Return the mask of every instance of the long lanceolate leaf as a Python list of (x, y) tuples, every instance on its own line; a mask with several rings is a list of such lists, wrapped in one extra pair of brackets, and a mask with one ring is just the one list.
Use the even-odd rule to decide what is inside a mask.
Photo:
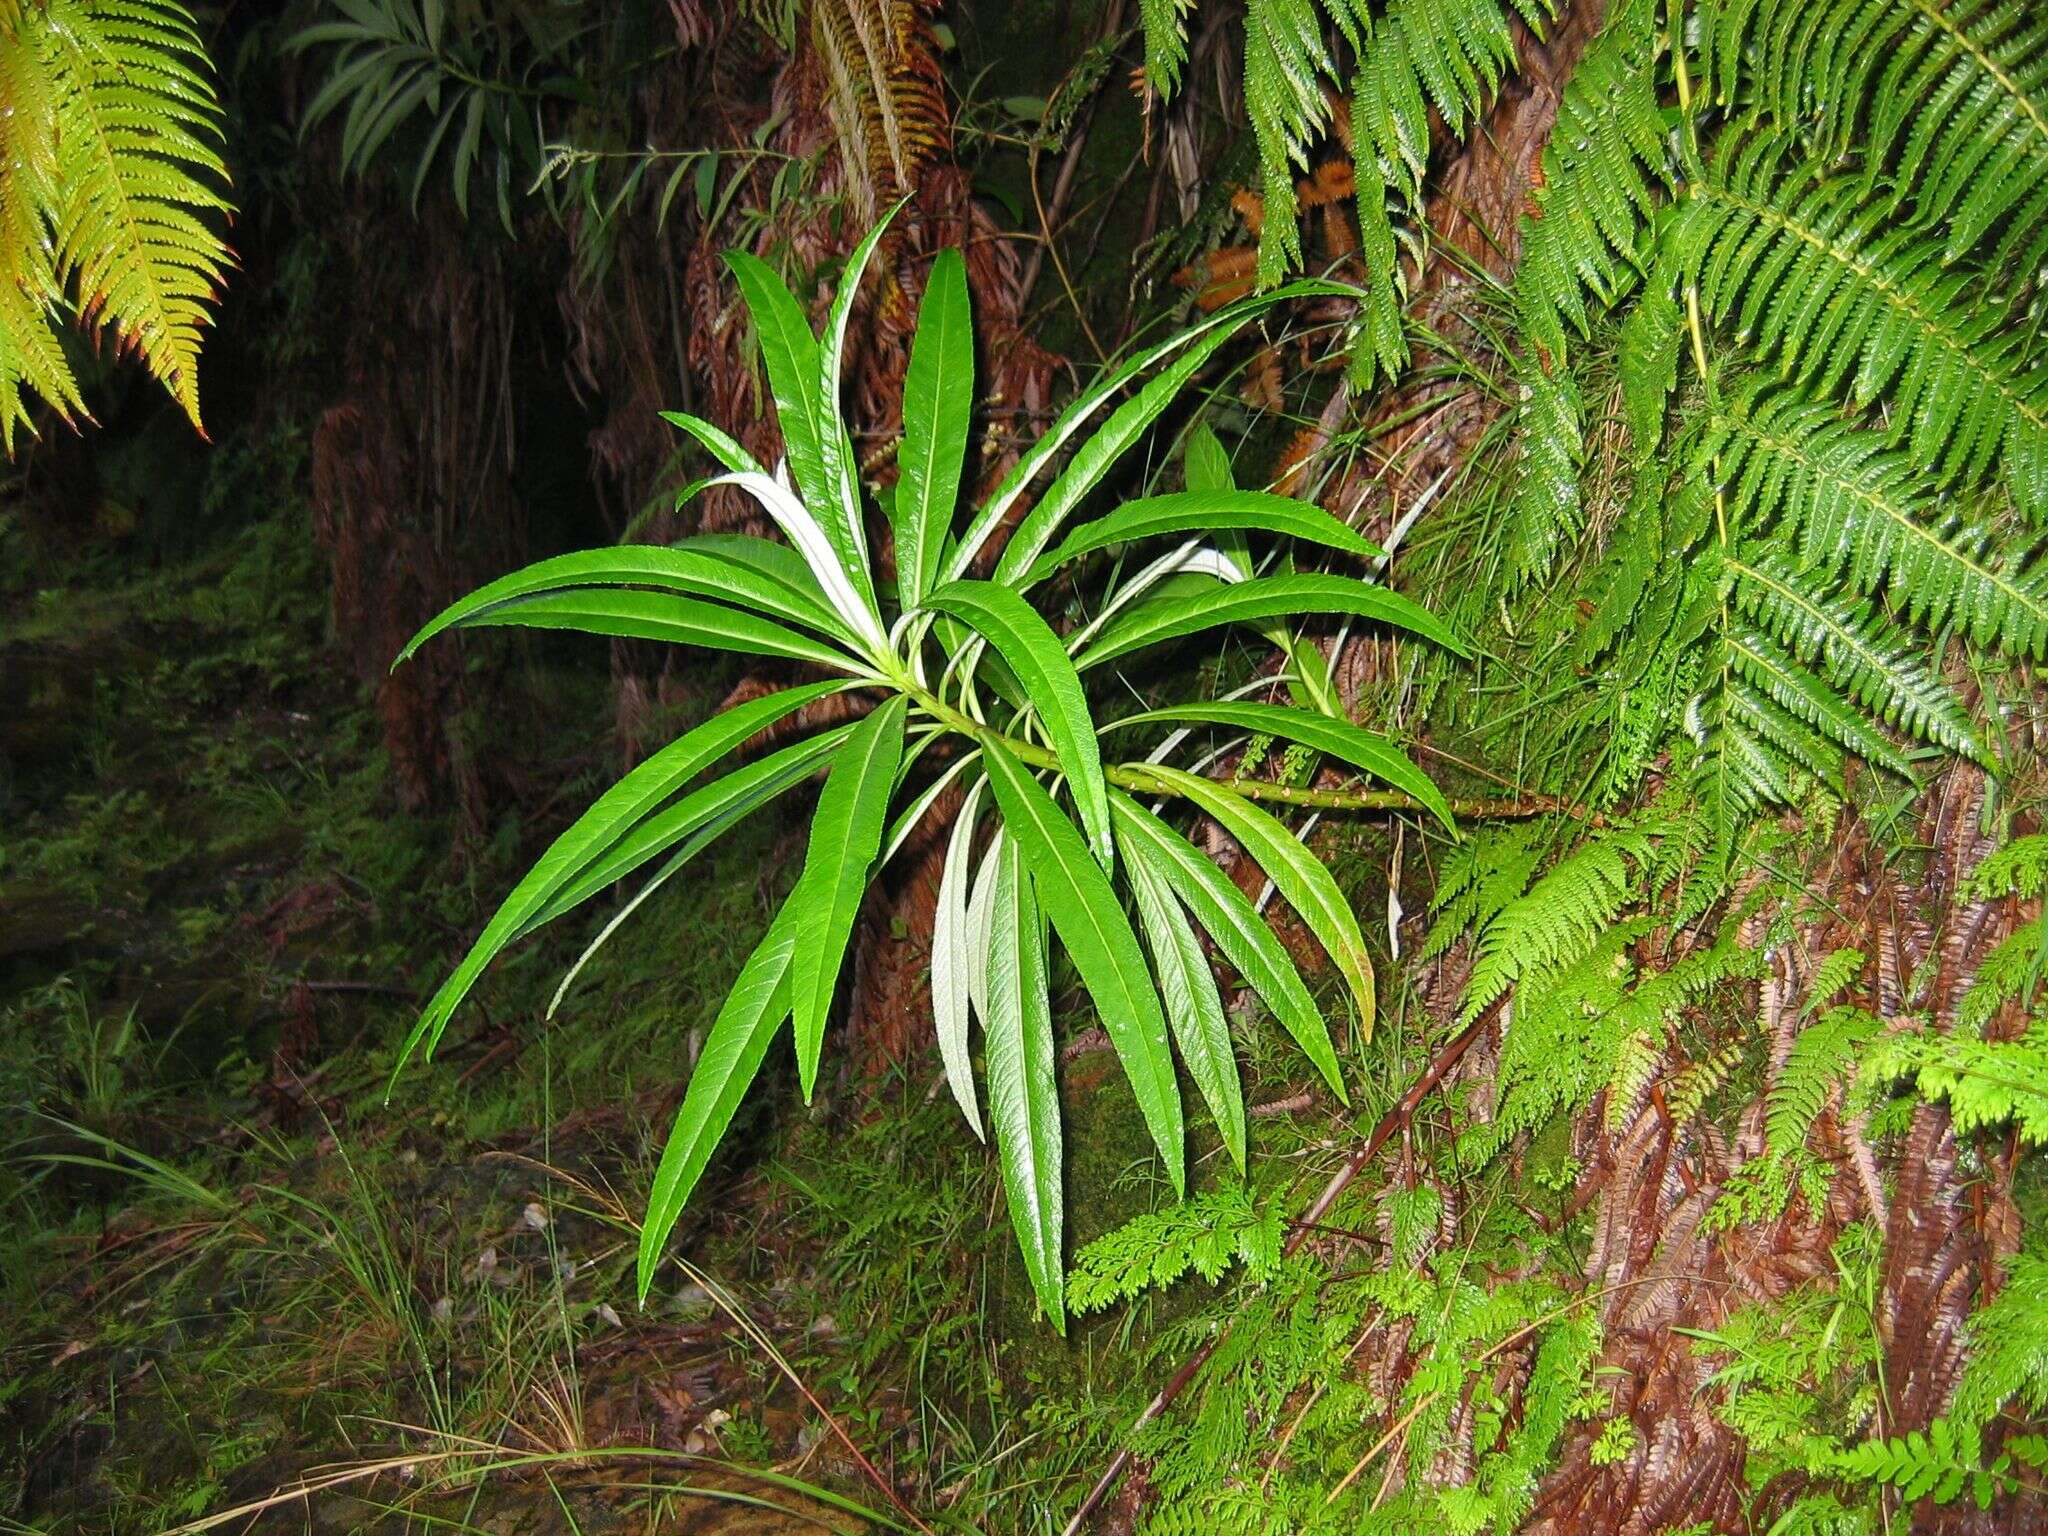
[(919, 314), (903, 388), (903, 435), (898, 448), (899, 477), (892, 513), (896, 563), (902, 604), (906, 610), (918, 605), (935, 584), (958, 497), (974, 395), (974, 349), (964, 260), (957, 249), (947, 248), (934, 259)]
[(1184, 1062), (1207, 1104), (1225, 1148), (1242, 1173), (1246, 1165), (1246, 1134), (1244, 1105), (1230, 1033), (1213, 973), (1186, 916), (1148, 845), (1140, 844), (1137, 856), (1127, 859), (1125, 865), (1160, 985), (1165, 1008)]
[(612, 787), (549, 847), (507, 898), (462, 961), (426, 1007), (401, 1050), (394, 1072), (419, 1048), (431, 1052), (453, 1012), (483, 970), (535, 913), (603, 856), (624, 834), (703, 770), (767, 726), (845, 685), (829, 682), (787, 690), (742, 704), (707, 721), (647, 759)]
[(825, 503), (817, 511), (848, 564), (848, 572), (871, 605), (874, 597), (855, 454), (840, 406), (841, 366), (845, 332), (861, 279), (894, 213), (892, 209), (865, 235), (847, 259), (818, 349), (817, 427), (820, 462), (825, 481)]
[[(1326, 867), (1303, 847), (1294, 834), (1268, 813), (1216, 782), (1169, 767), (1155, 766), (1145, 770), (1215, 820), (1244, 848), (1329, 954), (1357, 1004), (1361, 1034), (1369, 1036), (1376, 1018), (1375, 982), (1371, 960), (1352, 908)], [(1327, 1077), (1335, 1077), (1335, 1061), (1317, 1062)]]
[(1064, 1330), (1062, 1242), (1061, 1133), (1043, 921), (1038, 900), (1014, 839), (991, 851), (990, 914), (985, 983), (990, 1110), (1009, 1211), (1035, 1294), (1055, 1327)]
[(798, 927), (787, 903), (747, 961), (705, 1039), (656, 1173), (638, 1246), (637, 1293), (644, 1302), (669, 1235), (764, 1059), (778, 1026), (790, 1013), (789, 975)]
[(1321, 508), (1288, 497), (1231, 489), (1189, 490), (1128, 502), (1103, 517), (1076, 528), (1058, 547), (1038, 558), (1023, 581), (1033, 585), (1076, 558), (1105, 547), (1168, 534), (1221, 530), (1258, 530), (1332, 548), (1366, 559), (1385, 553)]
[[(973, 569), (990, 537), (1036, 478), (1104, 406), (1132, 382), (1181, 349), (1212, 339), (1212, 349), (1256, 315), (1294, 298), (1349, 295), (1356, 290), (1326, 281), (1305, 279), (1227, 306), (1198, 324), (1132, 356), (1077, 397), (1018, 462), (979, 511), (945, 561), (943, 571), (947, 579), (962, 579)], [(1109, 463), (1090, 460), (1096, 478), (1082, 486), (1078, 475), (1075, 492), (1067, 500), (1068, 508), (1107, 471)], [(1171, 393), (1148, 396), (1149, 422), (1171, 403)], [(1026, 569), (1036, 556), (1036, 552), (1013, 563), (1012, 569)], [(1056, 525), (1043, 530), (1047, 540), (1058, 531)]]
[(1209, 358), (1236, 333), (1234, 324), (1216, 327), (1189, 343), (1185, 351), (1117, 409), (1083, 444), (1016, 528), (995, 567), (995, 580), (1015, 583), (1029, 571), (1085, 497), (1103, 481), (1123, 453), (1149, 429)]
[(770, 619), (807, 627), (829, 636), (841, 636), (845, 628), (821, 601), (738, 561), (704, 550), (646, 546), (625, 546), (572, 553), (534, 563), (482, 587), (447, 608), (410, 639), (393, 664), (407, 660), (422, 644), (449, 627), (488, 622), (479, 616), (496, 606), (541, 593), (605, 587), (650, 587), (694, 597), (741, 604)]
[(845, 487), (852, 472), (839, 442), (844, 433), (835, 401), (826, 399), (820, 390), (825, 364), (823, 352), (795, 298), (771, 268), (750, 253), (728, 252), (727, 260), (755, 323), (791, 471), (808, 516), (822, 532), (841, 574), (871, 614), (875, 599), (856, 507), (848, 509)]
[(1284, 945), (1242, 891), (1192, 843), (1123, 794), (1113, 792), (1111, 803), (1119, 840), (1128, 861), (1144, 859), (1167, 883), (1248, 985), (1258, 994), (1315, 1065), (1339, 1099), (1347, 1097), (1326, 1026)]
[(841, 670), (849, 664), (843, 652), (830, 645), (744, 610), (673, 594), (630, 589), (580, 588), (515, 598), (479, 609), (457, 622), (464, 627), (504, 626), (562, 629), (592, 634), (642, 639), (750, 654), (787, 657)]
[(836, 615), (877, 654), (886, 651), (888, 642), (880, 624), (870, 588), (865, 594), (851, 581), (829, 535), (806, 506), (782, 482), (757, 472), (732, 472), (707, 483), (736, 485), (751, 494), (780, 528), (806, 564)]
[(972, 845), (985, 781), (978, 778), (965, 796), (948, 840), (934, 915), (931, 964), (931, 990), (937, 1041), (949, 1088), (967, 1121), (979, 1137), (983, 1130), (974, 1087), (969, 1046), (969, 1027), (974, 955), (969, 929), (968, 908)]
[(683, 843), (683, 852), (693, 855), (746, 816), (829, 764), (854, 727), (846, 724), (790, 744), (734, 770), (645, 816), (590, 861), (512, 936), (514, 942), (636, 872), (653, 859)]
[(989, 582), (949, 582), (930, 595), (929, 605), (963, 620), (990, 641), (1024, 686), (1069, 782), (1094, 854), (1107, 869), (1114, 853), (1097, 735), (1079, 676), (1061, 641), (1043, 617), (1012, 589)]
[(881, 705), (860, 724), (838, 756), (819, 801), (804, 869), (793, 897), (798, 927), (798, 945), (792, 980), (792, 1003), (801, 1087), (807, 1104), (813, 1093), (825, 1022), (861, 901), (880, 850), (890, 800), (901, 763), (907, 702), (900, 694)]
[(687, 433), (732, 472), (765, 474), (766, 470), (739, 442), (717, 426), (689, 413), (662, 410), (662, 418)]
[(806, 501), (821, 504), (830, 494), (819, 447), (819, 346), (800, 305), (775, 271), (751, 253), (734, 251), (725, 255), (754, 325), (792, 478)]
[(1166, 1020), (1135, 935), (1107, 879), (1076, 829), (1045, 790), (1005, 749), (991, 741), (984, 746), (990, 784), (1000, 808), (1007, 839), (1017, 847), (1046, 912), (1090, 995), (1133, 1088), (1140, 1110), (1165, 1162), (1176, 1194), (1185, 1192), (1184, 1131), (1179, 1093), (1173, 1069)]
[(1413, 601), (1387, 589), (1354, 579), (1325, 575), (1303, 574), (1263, 577), (1134, 607), (1107, 627), (1077, 658), (1077, 666), (1083, 670), (1163, 641), (1225, 625), (1312, 614), (1348, 614), (1410, 630), (1463, 656), (1467, 647), (1451, 629)]
[(1162, 707), (1115, 721), (1116, 727), (1158, 722), (1204, 721), (1299, 742), (1339, 759), (1411, 795), (1438, 816), (1448, 830), (1456, 830), (1447, 803), (1434, 782), (1387, 738), (1366, 731), (1350, 722), (1298, 708), (1238, 700), (1217, 700)]

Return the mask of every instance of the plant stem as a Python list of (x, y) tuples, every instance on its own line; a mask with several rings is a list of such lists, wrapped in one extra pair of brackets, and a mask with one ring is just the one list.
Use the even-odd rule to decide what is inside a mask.
[[(1427, 811), (1422, 801), (1402, 791), (1298, 787), (1262, 780), (1238, 780), (1229, 787), (1248, 799), (1335, 811)], [(996, 745), (1030, 766), (1065, 771), (1066, 767), (1055, 753), (1036, 743), (1004, 733), (972, 719), (904, 676), (890, 679), (888, 685), (899, 689), (942, 725), (985, 746)], [(1468, 797), (1448, 801), (1453, 816), (1473, 820), (1510, 820), (1557, 813), (1597, 822), (1597, 817), (1578, 806), (1549, 795), (1527, 794), (1500, 798)], [(1134, 793), (1179, 798), (1183, 792), (1141, 763), (1104, 765), (1106, 781)]]

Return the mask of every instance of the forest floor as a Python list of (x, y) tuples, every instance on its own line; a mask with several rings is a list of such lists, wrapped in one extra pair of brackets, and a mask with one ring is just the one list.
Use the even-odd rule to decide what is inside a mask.
[[(171, 556), (100, 543), (53, 560), (0, 520), (0, 1202), (0, 1530), (127, 1532), (175, 1530), (689, 1531), (916, 1528), (882, 1484), (932, 1526), (1032, 1530), (1051, 1528), (1150, 1392), (1131, 1315), (1054, 1335), (1033, 1314), (990, 1159), (934, 1097), (931, 1063), (879, 1083), (840, 1084), (806, 1114), (771, 1072), (644, 1309), (632, 1295), (635, 1225), (690, 1054), (780, 887), (793, 847), (772, 821), (737, 836), (642, 911), (548, 1021), (554, 983), (596, 920), (501, 962), (431, 1065), (388, 1078), (414, 1010), (527, 861), (616, 765), (602, 651), (503, 652), (475, 738), (503, 779), (534, 786), (488, 827), (396, 806), (373, 708), (328, 655), (321, 582), (306, 529), (280, 517)], [(1114, 1066), (1101, 1054), (1068, 1065), (1069, 1187), (1089, 1190), (1078, 1236), (1165, 1201), (1134, 1113), (1094, 1087)], [(1281, 1114), (1259, 1122), (1267, 1157), (1305, 1178), (1337, 1158), (1323, 1127)]]

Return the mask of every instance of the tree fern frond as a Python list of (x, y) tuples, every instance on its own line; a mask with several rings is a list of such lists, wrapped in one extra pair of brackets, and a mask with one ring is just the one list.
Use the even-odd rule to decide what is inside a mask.
[(1904, 455), (1886, 448), (1879, 434), (1845, 424), (1833, 410), (1790, 393), (1752, 388), (1733, 391), (1711, 419), (1705, 447), (1721, 473), (1732, 515), (1779, 538), (1793, 532), (1802, 561), (1845, 578), (1865, 595), (1883, 586), (1889, 606), (1930, 631), (1954, 625), (1979, 643), (2038, 657), (2048, 653), (2048, 568), (2037, 545), (2002, 558), (1994, 555), (1992, 534), (1954, 514), (1942, 515), (1922, 476)]
[(1145, 77), (1149, 88), (1163, 96), (1170, 96), (1179, 88), (1181, 73), (1187, 58), (1186, 17), (1193, 8), (1194, 0), (1140, 0), (1139, 8), (1145, 47)]
[(1550, 372), (1530, 361), (1518, 365), (1518, 438), (1520, 457), (1513, 496), (1506, 559), (1511, 590), (1547, 576), (1562, 545), (1582, 532), (1584, 519), (1579, 480), (1584, 451), (1581, 424), (1583, 407), (1577, 381), (1561, 362)]
[(1860, 949), (1844, 948), (1830, 951), (1820, 962), (1807, 982), (1805, 999), (1801, 1006), (1801, 1014), (1809, 1014), (1833, 1001), (1834, 997), (1853, 982), (1866, 964), (1866, 956)]
[(229, 208), (214, 185), (227, 179), (218, 151), (218, 106), (202, 73), (194, 34), (178, 9), (160, 0), (48, 0), (49, 26), (40, 34), (46, 61), (62, 79), (55, 118), (67, 189), (53, 224), (57, 269), (74, 285), (82, 319), (111, 326), (121, 344), (134, 348), (198, 426), (200, 420), (197, 373), (201, 331), (230, 256), (206, 216)]
[(1873, 175), (1889, 179), (1919, 226), (1942, 228), (1942, 260), (1952, 262), (2002, 226), (1999, 257), (2035, 267), (2048, 251), (2048, 183), (2037, 172), (2048, 155), (2048, 12), (2023, 0), (1758, 0), (1710, 8), (1708, 49), (1721, 101), (1730, 103), (1742, 87), (1784, 121), (1809, 122), (1831, 154), (1859, 143)]
[[(1860, 713), (1817, 676), (1793, 659), (1764, 633), (1738, 621), (1723, 638), (1730, 667), (1777, 707), (1768, 707), (1739, 682), (1732, 684), (1731, 708), (1738, 710), (1751, 730), (1787, 750), (1809, 772), (1831, 780), (1839, 774), (1839, 756), (1811, 739), (1815, 732), (1843, 748), (1904, 777), (1910, 777), (1910, 764)], [(1781, 710), (1809, 729), (1788, 728), (1780, 717)]]
[(0, 39), (0, 99), (9, 109), (0, 116), (0, 443), (11, 456), (17, 426), (32, 426), (22, 391), (31, 389), (68, 418), (83, 414), (83, 405), (53, 326), (62, 315), (62, 290), (45, 230), (58, 209), (62, 184), (56, 136), (51, 132), (57, 92), (39, 48), (18, 36)]
[(1774, 551), (1728, 560), (1736, 603), (1804, 663), (1819, 660), (1835, 685), (1882, 720), (1928, 741), (1983, 763), (1987, 757), (1960, 703), (1919, 653), (1903, 643), (1869, 604), (1825, 591), (1813, 572), (1800, 570)]
[(1857, 178), (1788, 167), (1788, 145), (1758, 135), (1710, 168), (1674, 223), (1668, 250), (1679, 278), (1697, 284), (1702, 301), (1717, 319), (1732, 319), (1762, 352), (1776, 359), (1787, 378), (1820, 392), (1844, 390), (1859, 409), (1884, 400), (1892, 410), (1892, 442), (1951, 481), (1979, 482), (1998, 466), (2017, 503), (2032, 518), (2048, 518), (2048, 367), (2035, 362), (2022, 327), (1989, 295), (1984, 273), (1942, 261), (1940, 246), (1864, 196)]
[[(1250, 0), (1245, 13), (1245, 103), (1258, 147), (1262, 174), (1263, 218), (1260, 227), (1259, 272), (1261, 283), (1275, 283), (1302, 260), (1294, 179), (1297, 170), (1307, 170), (1309, 145), (1330, 123), (1330, 106), (1323, 87), (1336, 68), (1324, 35), (1323, 5), (1316, 0)], [(1323, 0), (1339, 24), (1356, 36), (1348, 0)]]
[[(1772, 710), (1779, 718), (1781, 748), (1793, 733), (1804, 730), (1795, 719), (1759, 695), (1744, 696), (1737, 689), (1725, 689), (1712, 696), (1701, 694), (1688, 703), (1685, 730), (1699, 748), (1693, 771), (1700, 795), (1710, 808), (1716, 860), (1725, 866), (1744, 824), (1761, 806), (1789, 804), (1793, 796), (1784, 761), (1762, 733)], [(1826, 744), (1808, 730), (1809, 751), (1826, 752)]]
[(1657, 99), (1653, 66), (1659, 40), (1651, 0), (1627, 0), (1613, 8), (1567, 83), (1556, 122), (1543, 155), (1541, 183), (1523, 227), (1522, 252), (1515, 277), (1517, 308), (1526, 332), (1560, 362), (1566, 352), (1566, 323), (1584, 337), (1590, 324), (1580, 289), (1590, 290), (1602, 305), (1611, 304), (1625, 285), (1628, 271), (1644, 264), (1639, 246), (1654, 205), (1651, 179), (1669, 185), (1667, 138)]
[[(1423, 179), (1429, 156), (1432, 107), (1453, 135), (1462, 135), (1470, 118), (1516, 64), (1513, 35), (1499, 0), (1393, 0), (1359, 44), (1360, 59), (1353, 84), (1352, 120), (1357, 209), (1366, 269), (1363, 339), (1355, 358), (1362, 385), (1379, 372), (1393, 373), (1406, 363), (1407, 349), (1399, 320), (1404, 288), (1393, 225), (1396, 209), (1411, 212), (1421, 207)], [(1516, 0), (1516, 7), (1534, 27), (1555, 9), (1544, 0)]]
[(30, 424), (23, 390), (33, 390), (69, 418), (83, 414), (83, 404), (53, 326), (69, 317), (111, 328), (118, 344), (135, 350), (198, 426), (197, 361), (201, 328), (229, 255), (206, 217), (228, 208), (216, 188), (227, 180), (217, 149), (220, 115), (195, 30), (184, 12), (168, 0), (45, 0), (0, 8), (0, 278), (0, 444), (12, 453), (17, 427)]
[(1676, 388), (1682, 317), (1668, 284), (1649, 287), (1623, 323), (1619, 357), (1623, 417), (1629, 431), (1632, 450), (1639, 466), (1650, 462), (1663, 440), (1670, 399)]
[(36, 295), (24, 286), (0, 280), (0, 449), (12, 455), (17, 428), (34, 429), (23, 390), (33, 390), (68, 419), (82, 415), (85, 409), (53, 326), (57, 313), (53, 302)]

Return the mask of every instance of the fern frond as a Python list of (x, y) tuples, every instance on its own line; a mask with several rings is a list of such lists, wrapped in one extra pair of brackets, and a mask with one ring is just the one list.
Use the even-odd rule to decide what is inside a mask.
[(1558, 363), (1566, 356), (1566, 324), (1583, 337), (1590, 323), (1581, 290), (1590, 291), (1602, 306), (1611, 305), (1645, 263), (1640, 246), (1655, 203), (1651, 180), (1670, 185), (1665, 131), (1657, 100), (1653, 65), (1659, 45), (1651, 0), (1627, 0), (1614, 7), (1569, 79), (1542, 161), (1542, 182), (1523, 226), (1522, 251), (1515, 278), (1517, 310), (1527, 333)]
[[(1310, 143), (1328, 127), (1331, 113), (1324, 82), (1334, 77), (1335, 65), (1324, 36), (1323, 5), (1316, 0), (1250, 0), (1245, 16), (1245, 102), (1260, 155), (1264, 215), (1260, 227), (1259, 272), (1261, 284), (1275, 283), (1302, 260), (1294, 177), (1307, 169)], [(1323, 0), (1332, 16), (1355, 42), (1358, 33), (1348, 0)]]
[(1278, 1263), (1283, 1235), (1277, 1207), (1261, 1213), (1242, 1187), (1230, 1186), (1197, 1195), (1169, 1209), (1140, 1215), (1081, 1248), (1067, 1280), (1066, 1302), (1077, 1314), (1103, 1309), (1152, 1289), (1169, 1286), (1192, 1271), (1213, 1285), (1233, 1266), (1241, 1263), (1252, 1281), (1263, 1281)]
[(198, 426), (197, 363), (201, 329), (229, 256), (207, 218), (228, 208), (216, 188), (227, 180), (217, 149), (220, 115), (196, 35), (185, 13), (167, 0), (48, 0), (0, 10), (0, 275), (0, 442), (11, 454), (17, 427), (30, 424), (23, 390), (34, 390), (66, 417), (83, 415), (83, 403), (53, 326), (69, 317), (110, 328), (118, 345), (135, 350)]
[(2048, 1256), (2034, 1249), (2015, 1254), (2004, 1287), (1968, 1322), (1969, 1357), (1955, 1395), (1952, 1417), (1961, 1425), (1985, 1425), (2011, 1400), (2018, 1397), (2022, 1410), (2031, 1418), (2048, 1409)]
[(1531, 361), (1518, 365), (1518, 440), (1520, 459), (1513, 496), (1505, 562), (1511, 591), (1548, 576), (1560, 548), (1583, 531), (1584, 517), (1580, 488), (1580, 473), (1584, 452), (1581, 426), (1583, 406), (1577, 381), (1561, 362), (1549, 372)]
[(1639, 866), (1649, 858), (1648, 841), (1632, 830), (1616, 829), (1588, 840), (1494, 918), (1480, 936), (1479, 953), (1467, 990), (1463, 1017), (1469, 1022), (1518, 981), (1552, 971), (1579, 958), (1636, 893), (1631, 866)]
[(1857, 1053), (1883, 1030), (1882, 1022), (1859, 1008), (1831, 1007), (1797, 1036), (1777, 1081), (1769, 1089), (1765, 1142), (1772, 1153), (1782, 1156), (1799, 1150), (1832, 1092), (1845, 1081), (1854, 1066)]
[(1506, 906), (1525, 891), (1543, 857), (1541, 830), (1534, 822), (1502, 827), (1468, 839), (1446, 855), (1431, 906), (1437, 917), (1421, 949), (1422, 958), (1432, 958), (1446, 951), (1467, 929), (1486, 926)]
[(1718, 321), (1732, 319), (1760, 351), (1776, 359), (1786, 377), (1815, 392), (1845, 391), (1859, 409), (1884, 400), (1891, 410), (1891, 441), (1949, 481), (1979, 483), (1998, 467), (2015, 500), (2031, 519), (2048, 517), (2048, 369), (2033, 362), (2025, 328), (1993, 298), (1984, 273), (1943, 260), (1939, 243), (1896, 221), (1849, 176), (1820, 174), (1790, 162), (1790, 146), (1767, 135), (1752, 138), (1713, 166), (1674, 221), (1667, 252), (1679, 278), (1697, 284), (1701, 300)]
[(2022, 924), (1983, 957), (1957, 1012), (1957, 1029), (1973, 1033), (1982, 1033), (2006, 1006), (2016, 1003), (2023, 1008), (2030, 1007), (2044, 975), (2048, 975), (2048, 916)]
[(1738, 682), (1730, 684), (1730, 705), (1751, 731), (1785, 750), (1810, 774), (1830, 781), (1838, 778), (1839, 755), (1814, 739), (1814, 733), (1903, 777), (1911, 777), (1910, 763), (1862, 714), (1812, 672), (1791, 657), (1763, 632), (1738, 620), (1723, 639), (1730, 668), (1762, 692), (1762, 699)]
[(2023, 1143), (2048, 1144), (2048, 1021), (2037, 1021), (2018, 1039), (1992, 1042), (1960, 1036), (1899, 1035), (1888, 1038), (1864, 1065), (1864, 1079), (1877, 1087), (1909, 1079), (1923, 1098), (1946, 1100), (1954, 1128), (1960, 1133), (2010, 1123)]
[(226, 170), (217, 150), (219, 112), (194, 32), (181, 10), (163, 0), (47, 0), (48, 25), (38, 33), (46, 64), (60, 81), (55, 118), (66, 188), (53, 227), (57, 269), (74, 288), (82, 321), (110, 326), (120, 344), (134, 349), (198, 427), (200, 420), (197, 368), (202, 329), (230, 256), (207, 216), (229, 210), (215, 186), (226, 183)]
[(1896, 634), (1868, 604), (1826, 591), (1813, 572), (1799, 570), (1773, 551), (1728, 560), (1736, 603), (1803, 662), (1820, 661), (1833, 684), (1882, 720), (1930, 742), (1983, 763), (1987, 758), (1962, 706), (1918, 652), (1898, 640)]
[(1801, 1006), (1801, 1014), (1810, 1014), (1829, 1003), (1860, 974), (1866, 962), (1866, 955), (1860, 950), (1849, 947), (1830, 951), (1815, 968), (1807, 984), (1805, 999)]
[(1145, 48), (1145, 78), (1149, 89), (1163, 96), (1170, 96), (1179, 88), (1181, 73), (1187, 58), (1186, 17), (1193, 8), (1195, 0), (1140, 0), (1140, 16)]
[(1742, 89), (1784, 121), (1810, 122), (1826, 150), (1836, 155), (1858, 141), (1873, 174), (1890, 180), (1918, 226), (1943, 229), (1942, 259), (1951, 263), (2002, 226), (1998, 256), (2034, 268), (2048, 252), (2048, 182), (2033, 172), (2048, 158), (2048, 13), (2021, 0), (1824, 0), (1757, 0), (1711, 7), (1707, 51), (1724, 105)]
[(1867, 596), (1883, 587), (1889, 607), (1932, 632), (1954, 625), (1980, 644), (2038, 657), (2048, 654), (2048, 564), (2037, 544), (2000, 557), (1991, 531), (1954, 513), (1943, 515), (1921, 474), (1907, 456), (1887, 448), (1879, 434), (1844, 423), (1834, 410), (1791, 393), (1750, 386), (1731, 391), (1711, 419), (1705, 446), (1722, 476), (1731, 516), (1780, 538), (1793, 534), (1803, 563), (1839, 575)]
[(1675, 391), (1682, 319), (1679, 307), (1668, 286), (1652, 285), (1623, 322), (1619, 360), (1623, 413), (1637, 465), (1649, 464), (1662, 442), (1671, 394)]
[(1977, 1435), (1969, 1428), (1959, 1428), (1947, 1419), (1935, 1419), (1924, 1433), (1917, 1429), (1904, 1436), (1866, 1441), (1832, 1457), (1831, 1470), (1841, 1477), (1857, 1481), (1888, 1484), (1898, 1488), (1902, 1501), (1909, 1503), (1928, 1497), (1941, 1504), (1953, 1501), (1967, 1486), (1980, 1489), (1979, 1502), (1989, 1505), (1991, 1475), (1978, 1466), (1981, 1451)]
[(2010, 894), (2027, 900), (2048, 893), (2048, 833), (2035, 833), (2014, 839), (1983, 859), (1972, 873), (1967, 886), (1969, 896), (1980, 899)]
[[(1358, 46), (1361, 60), (1353, 83), (1352, 124), (1357, 210), (1366, 271), (1361, 340), (1354, 367), (1363, 387), (1378, 373), (1392, 374), (1405, 364), (1408, 354), (1401, 321), (1404, 281), (1397, 256), (1395, 213), (1411, 214), (1422, 205), (1422, 183), (1429, 157), (1432, 107), (1453, 136), (1461, 136), (1473, 115), (1516, 63), (1512, 32), (1499, 0), (1393, 0)], [(1534, 29), (1555, 9), (1546, 0), (1514, 0), (1515, 8)]]

